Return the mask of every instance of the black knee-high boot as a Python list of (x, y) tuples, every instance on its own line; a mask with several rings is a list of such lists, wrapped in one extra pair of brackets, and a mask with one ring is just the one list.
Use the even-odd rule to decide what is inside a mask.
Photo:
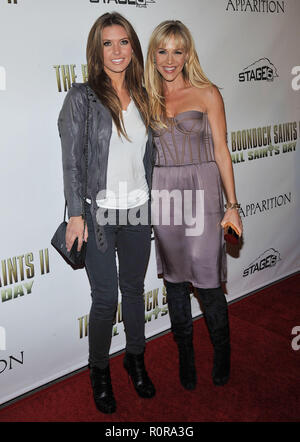
[(179, 355), (179, 375), (182, 386), (186, 389), (189, 390), (195, 389), (197, 381), (194, 357), (193, 336), (193, 326), (191, 310), (190, 292), (188, 283), (172, 283), (165, 280), (169, 313), (174, 340), (177, 343)]
[(228, 383), (230, 372), (230, 339), (228, 315), (228, 308), (226, 299), (221, 287), (212, 289), (197, 289), (201, 301), (203, 305), (204, 314), (210, 337), (214, 350), (214, 357), (212, 375), (214, 384), (219, 386)]

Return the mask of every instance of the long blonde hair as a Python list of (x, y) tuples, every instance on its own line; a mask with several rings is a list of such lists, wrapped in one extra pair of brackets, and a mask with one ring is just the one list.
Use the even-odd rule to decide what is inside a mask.
[(125, 81), (127, 89), (139, 111), (146, 127), (148, 127), (150, 122), (148, 103), (146, 90), (143, 86), (144, 80), (143, 76), (144, 72), (143, 54), (139, 40), (135, 31), (129, 21), (118, 13), (115, 12), (111, 13), (106, 13), (99, 17), (91, 28), (88, 38), (86, 51), (88, 68), (88, 83), (102, 102), (110, 111), (119, 135), (121, 134), (128, 139), (124, 125), (122, 113), (122, 106), (119, 98), (112, 85), (110, 78), (104, 71), (103, 52), (102, 31), (106, 26), (119, 25), (123, 27), (127, 34), (133, 50), (131, 62), (126, 70), (125, 77)]
[(176, 45), (187, 52), (187, 59), (182, 72), (184, 80), (191, 85), (200, 88), (206, 87), (212, 84), (203, 71), (200, 64), (193, 39), (189, 30), (181, 21), (175, 20), (170, 20), (160, 23), (154, 30), (149, 41), (145, 72), (145, 84), (148, 95), (149, 101), (151, 124), (152, 127), (165, 127), (166, 112), (165, 99), (163, 91), (163, 79), (155, 65), (155, 53), (159, 47), (164, 47), (164, 45), (171, 37), (175, 38)]

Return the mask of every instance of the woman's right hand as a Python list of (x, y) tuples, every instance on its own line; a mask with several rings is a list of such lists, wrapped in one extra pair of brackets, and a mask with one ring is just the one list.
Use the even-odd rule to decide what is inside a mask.
[[(72, 216), (74, 217), (70, 217), (67, 227), (66, 232), (66, 246), (68, 251), (70, 251), (76, 238), (78, 238), (78, 244), (77, 251), (80, 251), (83, 241), (83, 237), (84, 221), (82, 217), (83, 216)], [(88, 234), (87, 225), (85, 227), (84, 240), (86, 243), (88, 238)]]

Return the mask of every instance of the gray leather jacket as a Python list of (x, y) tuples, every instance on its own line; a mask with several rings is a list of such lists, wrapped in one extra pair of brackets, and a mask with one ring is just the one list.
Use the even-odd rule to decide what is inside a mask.
[[(104, 252), (108, 248), (103, 227), (96, 222), (96, 213), (98, 209), (96, 202), (96, 197), (99, 191), (105, 191), (107, 180), (107, 169), (109, 148), (112, 131), (112, 118), (108, 109), (104, 106), (90, 87), (88, 87), (88, 97), (86, 91), (86, 83), (74, 83), (65, 98), (58, 120), (58, 128), (61, 139), (64, 186), (64, 192), (67, 203), (69, 217), (74, 216), (80, 216), (83, 212), (83, 183), (85, 172), (85, 162), (83, 153), (85, 128), (87, 111), (87, 98), (90, 102), (89, 123), (88, 164), (87, 197), (91, 199), (90, 209), (93, 221), (96, 240), (98, 249)], [(143, 160), (145, 169), (145, 175), (150, 190), (151, 186), (153, 164), (153, 146), (151, 130), (148, 130), (148, 139)]]

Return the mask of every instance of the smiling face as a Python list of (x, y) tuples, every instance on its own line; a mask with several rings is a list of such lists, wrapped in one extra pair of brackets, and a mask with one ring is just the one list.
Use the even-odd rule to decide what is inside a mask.
[(102, 31), (103, 53), (104, 71), (110, 76), (124, 72), (130, 63), (132, 58), (132, 47), (126, 31), (123, 26), (117, 25), (106, 26)]
[(158, 47), (155, 53), (156, 67), (158, 71), (162, 76), (165, 81), (171, 82), (175, 80), (180, 76), (182, 76), (182, 71), (185, 63), (187, 59), (187, 53), (182, 44), (180, 44), (172, 35), (165, 43)]

